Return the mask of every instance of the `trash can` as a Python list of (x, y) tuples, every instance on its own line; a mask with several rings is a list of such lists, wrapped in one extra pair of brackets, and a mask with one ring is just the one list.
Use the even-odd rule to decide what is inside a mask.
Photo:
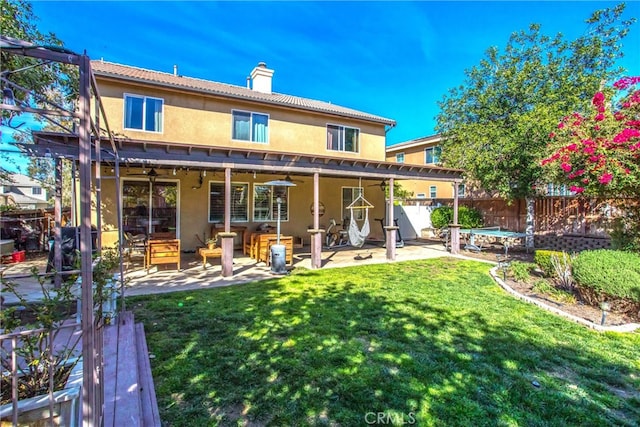
[(271, 246), (271, 269), (272, 273), (277, 274), (287, 274), (286, 263), (286, 246), (277, 244)]

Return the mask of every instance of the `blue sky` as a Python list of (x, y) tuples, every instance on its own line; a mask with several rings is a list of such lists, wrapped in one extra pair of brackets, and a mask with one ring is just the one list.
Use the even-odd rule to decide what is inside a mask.
[[(543, 33), (551, 35), (561, 32), (570, 40), (585, 32), (584, 21), (597, 9), (615, 6), (618, 2), (586, 1), (512, 1), (329, 2), (289, 1), (277, 2), (93, 1), (81, 2), (39, 1), (32, 4), (38, 20), (37, 25), (42, 32), (54, 32), (68, 48), (79, 53), (85, 51), (93, 58), (168, 72), (177, 64), (182, 75), (245, 86), (248, 74), (260, 60), (274, 70), (273, 91), (325, 101), (394, 119), (398, 125), (388, 133), (387, 144), (393, 144), (434, 133), (435, 117), (438, 112), (437, 103), (449, 89), (464, 83), (464, 70), (477, 65), (489, 46), (503, 47), (512, 32), (527, 29), (530, 23), (541, 23)], [(640, 75), (640, 24), (636, 23), (624, 42), (625, 59), (620, 63), (633, 75)], [(640, 16), (640, 1), (629, 1), (625, 13), (626, 18)]]

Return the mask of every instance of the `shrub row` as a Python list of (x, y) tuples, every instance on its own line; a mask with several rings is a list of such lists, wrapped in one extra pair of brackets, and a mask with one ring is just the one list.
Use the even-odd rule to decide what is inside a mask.
[[(464, 228), (475, 228), (482, 227), (483, 224), (482, 215), (477, 209), (461, 206), (458, 210), (458, 223)], [(442, 206), (433, 210), (431, 214), (431, 220), (433, 228), (440, 228), (445, 227), (453, 222), (453, 208), (446, 206)]]
[(593, 298), (598, 298), (598, 303), (615, 297), (640, 302), (640, 255), (629, 252), (614, 250), (601, 249), (581, 252), (577, 255), (573, 262), (573, 275), (579, 289), (581, 288)]

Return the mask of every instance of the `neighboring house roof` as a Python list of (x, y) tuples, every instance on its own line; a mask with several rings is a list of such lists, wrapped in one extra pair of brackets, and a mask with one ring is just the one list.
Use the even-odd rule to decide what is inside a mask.
[(441, 135), (437, 134), (435, 135), (427, 136), (414, 139), (404, 142), (392, 145), (386, 147), (386, 151), (387, 153), (399, 151), (420, 146), (425, 146), (437, 144), (442, 140)]
[(48, 202), (46, 200), (40, 199), (25, 195), (19, 192), (10, 191), (1, 195), (4, 196), (9, 196), (12, 198), (16, 205), (20, 206), (25, 205), (48, 205)]
[(91, 61), (93, 73), (97, 76), (133, 82), (142, 82), (153, 85), (237, 99), (323, 113), (374, 122), (395, 127), (395, 120), (363, 112), (326, 102), (289, 95), (276, 93), (263, 93), (244, 87), (150, 70), (98, 60)]
[(10, 180), (6, 179), (0, 179), (0, 185), (8, 186), (23, 187), (44, 187), (40, 181), (35, 180), (28, 176), (21, 174), (10, 174)]

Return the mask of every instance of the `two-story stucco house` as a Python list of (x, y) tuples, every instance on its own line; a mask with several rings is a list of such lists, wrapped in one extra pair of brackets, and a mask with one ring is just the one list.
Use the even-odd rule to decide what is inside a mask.
[[(448, 185), (461, 179), (461, 171), (432, 165), (386, 162), (386, 133), (396, 125), (392, 119), (320, 101), (274, 92), (274, 71), (261, 62), (253, 69), (245, 87), (181, 76), (177, 72), (165, 73), (101, 61), (92, 61), (91, 66), (100, 94), (101, 103), (117, 145), (117, 159), (104, 138), (101, 153), (101, 200), (102, 245), (108, 246), (118, 241), (119, 231), (148, 234), (167, 231), (180, 239), (182, 250), (193, 250), (212, 233), (212, 227), (227, 233), (234, 230), (255, 230), (261, 223), (275, 225), (279, 200), (283, 234), (296, 236), (312, 247), (312, 259), (319, 259), (323, 231), (334, 218), (339, 225), (352, 216), (348, 207), (360, 194), (372, 205), (368, 218), (385, 218), (391, 230), (392, 213), (385, 193), (378, 184), (383, 181), (391, 188), (395, 179), (442, 181)], [(77, 151), (70, 137), (40, 132), (35, 135), (35, 143), (52, 150), (55, 156), (73, 157)], [(370, 237), (383, 240), (389, 231), (372, 222)], [(364, 220), (363, 211), (357, 211), (353, 218), (360, 227)], [(121, 202), (122, 227), (119, 227), (117, 202)], [(234, 243), (239, 245), (241, 237), (236, 236)]]
[(9, 176), (10, 179), (4, 179), (0, 180), (0, 205), (4, 205), (15, 208), (22, 209), (43, 209), (49, 207), (48, 198), (48, 190), (42, 183), (24, 175), (15, 173)]
[[(388, 146), (386, 149), (386, 160), (392, 162), (413, 164), (430, 165), (436, 166), (441, 165), (441, 136), (437, 134), (418, 138)], [(455, 186), (450, 182), (415, 180), (402, 181), (403, 188), (413, 193), (415, 199), (425, 199), (429, 200), (442, 199), (454, 199)], [(465, 184), (458, 184), (457, 196), (461, 198), (465, 197), (467, 190)]]

